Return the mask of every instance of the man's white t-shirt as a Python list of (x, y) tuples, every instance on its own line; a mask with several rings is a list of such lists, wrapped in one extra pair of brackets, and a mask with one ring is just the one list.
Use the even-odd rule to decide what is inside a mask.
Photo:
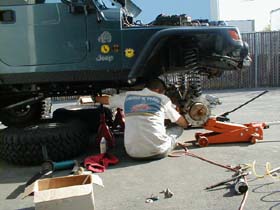
[(166, 134), (166, 129), (163, 121), (168, 118), (171, 122), (175, 122), (179, 119), (180, 115), (173, 106), (169, 98), (163, 94), (159, 94), (146, 88), (142, 90), (140, 91), (130, 91), (125, 94), (125, 99), (123, 105), (123, 97), (117, 95), (110, 98), (110, 106), (124, 109), (125, 117), (125, 131), (124, 142), (126, 151), (130, 157), (140, 158), (149, 157), (161, 154), (169, 150), (172, 144), (172, 138)]

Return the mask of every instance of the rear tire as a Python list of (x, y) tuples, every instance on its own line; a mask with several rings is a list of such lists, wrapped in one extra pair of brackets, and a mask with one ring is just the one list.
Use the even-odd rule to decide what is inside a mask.
[(19, 165), (36, 165), (41, 163), (45, 160), (43, 156), (42, 148), (43, 144), (47, 150), (48, 159), (54, 161), (59, 161), (68, 160), (78, 155), (85, 150), (89, 140), (89, 136), (83, 124), (77, 122), (59, 123), (43, 123), (21, 128), (22, 129), (13, 127), (4, 129), (0, 134), (0, 158), (8, 162)]

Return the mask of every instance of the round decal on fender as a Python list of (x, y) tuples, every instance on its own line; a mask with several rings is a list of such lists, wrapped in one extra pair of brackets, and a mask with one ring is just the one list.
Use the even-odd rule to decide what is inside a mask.
[(108, 54), (110, 51), (110, 46), (106, 44), (102, 45), (101, 46), (101, 52), (104, 54)]
[(133, 58), (135, 56), (135, 52), (134, 49), (130, 48), (126, 48), (128, 49), (125, 49), (125, 56), (128, 58)]

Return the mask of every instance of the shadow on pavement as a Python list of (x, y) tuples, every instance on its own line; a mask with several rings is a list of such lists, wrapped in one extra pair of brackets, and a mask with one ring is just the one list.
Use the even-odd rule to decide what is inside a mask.
[(262, 202), (269, 203), (273, 203), (273, 205), (268, 209), (270, 210), (279, 209), (280, 205), (280, 198), (279, 200), (280, 194), (280, 190), (270, 190), (262, 191), (259, 189), (265, 188), (270, 189), (271, 185), (275, 184), (275, 182), (268, 182), (270, 183), (261, 184), (253, 189), (252, 190), (253, 193), (257, 193), (264, 194), (264, 193), (267, 195), (263, 195), (260, 199)]
[(20, 185), (12, 192), (5, 198), (8, 200), (10, 200), (17, 199), (21, 193), (23, 193), (25, 189), (25, 184), (21, 184), (23, 185)]

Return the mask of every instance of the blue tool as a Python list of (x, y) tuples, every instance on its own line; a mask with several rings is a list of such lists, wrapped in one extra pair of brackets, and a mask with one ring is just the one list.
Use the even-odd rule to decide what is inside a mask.
[(37, 180), (41, 178), (50, 176), (54, 171), (60, 170), (73, 169), (73, 167), (78, 165), (79, 164), (78, 161), (74, 160), (68, 160), (64, 161), (56, 162), (49, 160), (47, 150), (45, 145), (42, 145), (42, 151), (45, 161), (41, 166), (41, 168), (39, 172), (38, 172), (34, 175), (26, 182), (26, 186), (27, 186), (33, 183)]

